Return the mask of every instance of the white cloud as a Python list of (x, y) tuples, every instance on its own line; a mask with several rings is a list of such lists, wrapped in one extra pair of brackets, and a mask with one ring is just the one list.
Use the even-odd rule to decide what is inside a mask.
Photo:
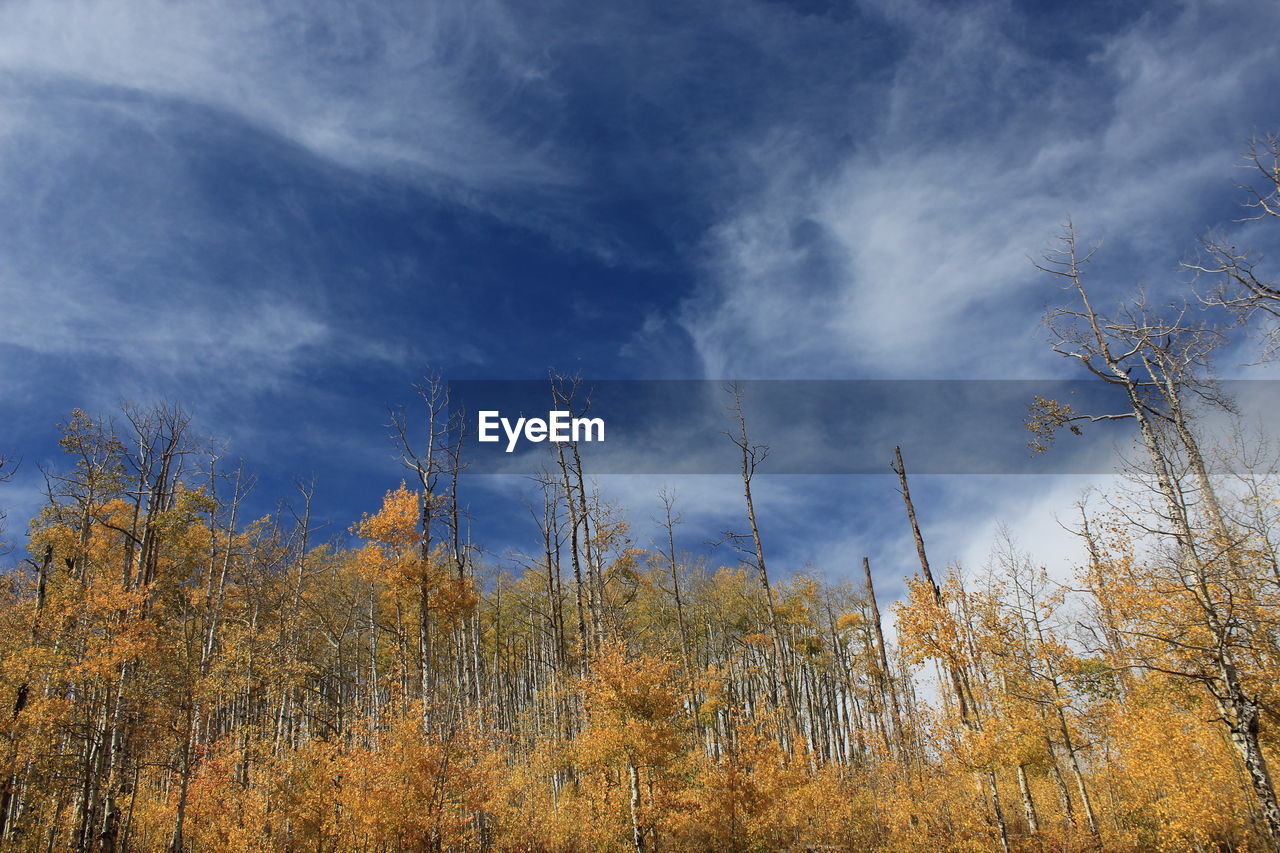
[(705, 288), (686, 305), (683, 319), (711, 375), (1021, 377), (1058, 372), (1038, 325), (1042, 310), (1057, 294), (1029, 261), (1070, 215), (1088, 235), (1104, 235), (1114, 251), (1106, 274), (1124, 286), (1149, 277), (1179, 288), (1177, 262), (1203, 227), (1206, 195), (1230, 190), (1237, 153), (1259, 117), (1260, 90), (1280, 82), (1274, 44), (1249, 36), (1278, 12), (1247, 4), (1189, 4), (1169, 22), (1144, 20), (1079, 62), (1053, 65), (1012, 40), (1001, 23), (1004, 7), (954, 12), (917, 4), (885, 9), (910, 34), (910, 47), (897, 64), (885, 106), (868, 117), (865, 103), (852, 104), (849, 125), (865, 131), (854, 151), (832, 168), (813, 174), (823, 141), (799, 142), (796, 134), (769, 130), (742, 145), (742, 156), (761, 170), (755, 185), (709, 235)]
[(518, 144), (503, 133), (500, 118), (506, 102), (538, 84), (540, 56), (519, 38), (501, 5), (492, 2), (356, 5), (328, 2), (255, 3), (244, 0), (213, 4), (137, 0), (127, 3), (84, 0), (58, 4), (31, 1), (6, 3), (0, 11), (0, 67), (30, 83), (85, 83), (181, 99), (231, 112), (349, 167), (411, 169), (470, 187), (563, 181), (564, 175), (525, 139)]

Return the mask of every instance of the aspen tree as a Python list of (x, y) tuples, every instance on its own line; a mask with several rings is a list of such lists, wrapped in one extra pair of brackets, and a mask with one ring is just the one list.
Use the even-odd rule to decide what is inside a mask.
[[(195, 751), (198, 745), (199, 731), (204, 711), (203, 698), (215, 652), (238, 528), (238, 512), (247, 490), (251, 485), (246, 483), (244, 467), (242, 463), (236, 472), (227, 516), (226, 543), (219, 561), (216, 546), (216, 535), (210, 535), (209, 559), (206, 568), (206, 588), (204, 605), (205, 627), (199, 642), (199, 657), (195, 682), (188, 696), (186, 730), (180, 757), (178, 800), (172, 833), (168, 846), (169, 853), (180, 853), (184, 848), (184, 825)], [(216, 457), (210, 461), (209, 484), (211, 500), (216, 501)]]
[[(741, 462), (741, 477), (753, 556), (764, 598), (769, 632), (773, 647), (775, 666), (769, 669), (775, 704), (779, 685), (783, 694), (781, 708), (785, 723), (788, 748), (793, 751), (798, 746), (792, 740), (799, 735), (800, 729), (797, 718), (798, 708), (791, 681), (787, 651), (784, 645), (774, 594), (770, 583), (751, 487), (757, 468), (767, 457), (769, 450), (766, 445), (752, 444), (748, 436), (745, 412), (742, 405), (743, 393), (740, 386), (734, 384), (727, 389), (733, 398), (732, 411), (736, 420), (737, 431), (725, 433), (739, 450)], [(745, 538), (738, 534), (730, 538)]]
[(404, 410), (392, 410), (391, 417), (393, 436), (400, 450), (400, 460), (403, 466), (414, 473), (420, 488), (419, 558), (421, 565), (417, 604), (419, 613), (417, 641), (418, 677), (418, 691), (425, 713), (433, 697), (435, 670), (434, 664), (435, 648), (431, 621), (432, 599), (431, 567), (436, 524), (440, 522), (441, 494), (440, 477), (451, 477), (456, 466), (456, 457), (450, 455), (448, 443), (452, 432), (455, 440), (462, 439), (457, 433), (458, 422), (450, 417), (448, 386), (438, 373), (432, 373), (414, 387), (425, 408), (425, 421), (420, 438), (416, 436)]
[(897, 691), (892, 670), (889, 665), (880, 612), (875, 593), (869, 559), (864, 555), (862, 563), (875, 640), (875, 647), (879, 665), (876, 669), (876, 678), (882, 693), (886, 694), (892, 715), (894, 735), (899, 752), (899, 758), (905, 762), (910, 760), (909, 749), (903, 724)]
[[(1240, 658), (1245, 630), (1230, 613), (1238, 596), (1248, 597), (1248, 568), (1242, 564), (1239, 533), (1230, 527), (1192, 425), (1188, 396), (1224, 404), (1204, 374), (1219, 335), (1189, 321), (1184, 308), (1165, 320), (1140, 302), (1111, 319), (1096, 309), (1084, 284), (1084, 269), (1093, 254), (1078, 251), (1075, 232), (1068, 226), (1059, 250), (1047, 256), (1040, 268), (1061, 280), (1074, 304), (1054, 310), (1048, 318), (1056, 352), (1076, 361), (1097, 378), (1122, 392), (1128, 405), (1124, 412), (1078, 413), (1054, 401), (1037, 400), (1031, 423), (1049, 440), (1057, 427), (1109, 420), (1135, 420), (1166, 523), (1177, 548), (1173, 579), (1194, 602), (1194, 621), (1213, 639), (1203, 647), (1205, 666), (1171, 671), (1201, 684), (1211, 694), (1246, 769), (1273, 848), (1280, 851), (1280, 809), (1259, 734), (1261, 708), (1242, 677)], [(1166, 643), (1182, 645), (1177, 635), (1165, 635)], [(1178, 467), (1185, 467), (1191, 483), (1184, 484)], [(1199, 502), (1189, 502), (1193, 492)]]
[(697, 692), (695, 686), (693, 665), (690, 650), (690, 641), (685, 616), (684, 603), (681, 598), (679, 570), (675, 545), (675, 526), (681, 522), (680, 515), (673, 513), (676, 499), (675, 494), (664, 489), (658, 495), (663, 507), (663, 524), (667, 541), (666, 559), (668, 564), (672, 586), (672, 591), (676, 612), (681, 654), (688, 695), (687, 699), (690, 715), (696, 729), (702, 731), (699, 716)]
[[(946, 611), (941, 589), (934, 577), (928, 559), (923, 538), (909, 489), (906, 470), (900, 447), (895, 447), (895, 457), (890, 469), (898, 476), (900, 489), (913, 535), (922, 574), (937, 608), (941, 611)], [(952, 690), (952, 697), (956, 702), (961, 721), (966, 728), (980, 732), (982, 724), (973, 705), (972, 696), (961, 667), (952, 659), (948, 659), (947, 664)], [(990, 801), (1002, 849), (1006, 853), (1010, 851), (1007, 827), (998, 791), (995, 770), (988, 767), (982, 775), (986, 786), (985, 791)]]
[[(41, 622), (45, 608), (49, 578), (53, 557), (53, 546), (46, 543), (43, 556), (37, 564), (35, 603), (31, 619), (29, 643), (33, 646), (40, 640)], [(29, 666), (15, 693), (10, 718), (10, 726), (8, 736), (8, 755), (5, 765), (12, 768), (17, 758), (18, 722), (30, 699), (32, 670)], [(13, 797), (16, 774), (11, 768), (5, 777), (0, 794), (0, 842), (8, 837), (11, 821), (10, 811), (13, 806)]]

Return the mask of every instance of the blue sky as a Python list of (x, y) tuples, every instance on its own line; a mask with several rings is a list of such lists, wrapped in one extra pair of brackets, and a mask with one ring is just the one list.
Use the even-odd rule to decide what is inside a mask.
[[(1267, 248), (1268, 234), (1230, 221), (1238, 215), (1239, 155), (1249, 135), (1280, 129), (1280, 7), (1268, 2), (1115, 3), (695, 2), (681, 4), (470, 2), (10, 2), (0, 8), (0, 450), (23, 457), (21, 474), (0, 492), (14, 528), (38, 501), (38, 463), (54, 459), (54, 427), (74, 405), (107, 414), (122, 400), (180, 400), (195, 413), (200, 432), (219, 437), (263, 475), (258, 497), (268, 506), (296, 475), (318, 474), (321, 508), (336, 533), (400, 479), (386, 436), (387, 405), (412, 402), (410, 384), (428, 365), (453, 378), (536, 379), (550, 367), (597, 378), (1032, 378), (1064, 375), (1038, 322), (1057, 292), (1029, 263), (1069, 215), (1086, 235), (1105, 238), (1097, 286), (1117, 294), (1141, 281), (1155, 294), (1188, 294), (1178, 263), (1208, 227), (1234, 227), (1243, 242)], [(910, 569), (910, 551), (887, 477), (774, 478), (763, 486), (767, 537), (781, 569), (813, 563), (840, 577), (869, 551), (888, 578)], [(1071, 478), (925, 478), (919, 488), (939, 560), (980, 561), (1000, 520), (1047, 561), (1069, 541), (1052, 519), (1084, 485)], [(475, 535), (498, 564), (525, 539), (518, 479), (474, 484)], [(715, 477), (681, 481), (690, 550), (737, 521), (736, 486)], [(632, 511), (642, 546), (659, 481), (605, 477), (600, 487)], [(1251, 376), (1245, 343), (1223, 369)]]

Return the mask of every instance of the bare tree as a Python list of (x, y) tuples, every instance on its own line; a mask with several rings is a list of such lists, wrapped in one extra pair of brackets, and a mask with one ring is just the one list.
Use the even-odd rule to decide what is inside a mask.
[[(591, 528), (581, 459), (575, 443), (569, 443), (569, 450), (563, 442), (556, 444), (556, 459), (561, 475), (560, 482), (569, 518), (570, 530), (569, 546), (579, 613), (580, 664), (585, 675), (592, 654), (599, 649), (602, 641), (602, 597), (591, 545)], [(554, 373), (550, 375), (553, 405), (558, 409), (574, 411), (575, 402), (581, 391), (579, 379), (560, 376)], [(589, 408), (589, 400), (584, 406)]]
[(782, 713), (785, 723), (786, 739), (790, 748), (795, 749), (795, 740), (799, 733), (798, 708), (790, 675), (789, 660), (784, 643), (774, 595), (768, 574), (752, 491), (752, 483), (758, 467), (769, 455), (768, 445), (754, 444), (749, 439), (743, 401), (743, 392), (740, 385), (733, 383), (726, 388), (734, 400), (729, 410), (735, 415), (737, 431), (724, 433), (740, 451), (741, 465), (740, 470), (747, 518), (750, 530), (749, 534), (728, 534), (727, 539), (737, 542), (749, 537), (751, 546), (750, 554), (756, 566), (765, 601), (767, 619), (776, 665), (769, 670), (775, 698), (780, 685), (782, 694)]
[(875, 656), (873, 660), (873, 667), (878, 687), (882, 695), (882, 702), (889, 705), (894, 732), (894, 736), (900, 757), (904, 760), (909, 760), (910, 753), (903, 724), (899, 699), (892, 671), (889, 664), (880, 611), (877, 600), (868, 556), (863, 556), (862, 561), (868, 604), (874, 636)]
[[(1263, 257), (1256, 252), (1240, 248), (1224, 232), (1213, 232), (1201, 241), (1201, 257), (1184, 265), (1188, 268), (1216, 279), (1214, 289), (1201, 297), (1206, 304), (1225, 308), (1233, 312), (1242, 324), (1257, 324), (1262, 337), (1264, 361), (1280, 357), (1280, 282), (1270, 277), (1262, 267)], [(1237, 221), (1250, 222), (1280, 218), (1280, 134), (1270, 134), (1252, 139), (1245, 155), (1245, 167), (1261, 177), (1261, 186), (1243, 185), (1250, 199), (1244, 205), (1250, 214)]]
[(696, 729), (701, 730), (698, 714), (698, 703), (684, 603), (681, 595), (680, 580), (675, 543), (675, 526), (683, 522), (680, 514), (675, 512), (676, 494), (664, 488), (658, 495), (663, 507), (663, 517), (662, 522), (667, 541), (665, 555), (668, 563), (676, 612), (682, 660), (687, 684), (687, 699), (690, 715)]
[(452, 486), (457, 468), (457, 456), (450, 452), (450, 441), (461, 441), (460, 423), (457, 414), (450, 411), (448, 385), (440, 374), (432, 372), (414, 386), (425, 408), (425, 423), (421, 430), (415, 429), (403, 408), (391, 411), (392, 436), (399, 448), (401, 464), (415, 475), (420, 490), (419, 501), (420, 522), (419, 543), (420, 576), (418, 594), (419, 617), (417, 629), (418, 694), (425, 708), (433, 696), (434, 648), (431, 622), (432, 586), (430, 567), (437, 526), (448, 523), (453, 517), (441, 482), (444, 477)]

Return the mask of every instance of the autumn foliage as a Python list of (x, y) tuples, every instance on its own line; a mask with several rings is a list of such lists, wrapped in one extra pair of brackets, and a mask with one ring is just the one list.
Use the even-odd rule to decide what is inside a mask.
[[(5, 846), (15, 850), (421, 851), (992, 850), (1004, 832), (1011, 850), (1247, 849), (1266, 844), (1249, 788), (1211, 695), (1182, 674), (1206, 663), (1195, 595), (1178, 589), (1156, 552), (1146, 551), (1119, 515), (1092, 516), (1090, 559), (1073, 579), (1055, 581), (1008, 541), (981, 570), (948, 573), (936, 591), (916, 574), (890, 614), (897, 642), (882, 647), (866, 588), (797, 576), (773, 589), (796, 709), (784, 707), (762, 591), (747, 567), (716, 569), (634, 546), (626, 524), (595, 503), (574, 579), (562, 522), (548, 530), (553, 548), (517, 573), (452, 551), (447, 530), (424, 549), (423, 508), (446, 520), (449, 494), (429, 496), (401, 484), (340, 543), (311, 543), (303, 513), (241, 520), (235, 474), (195, 465), (180, 413), (157, 409), (129, 440), (79, 412), (64, 429), (70, 463), (51, 504), (31, 522), (27, 568), (4, 579), (1, 685), (21, 706), (4, 721)], [(1248, 541), (1243, 575), (1226, 577), (1242, 618), (1264, 625), (1280, 591), (1262, 540)], [(1275, 635), (1258, 630), (1240, 667), (1252, 690), (1269, 704), (1277, 682)], [(131, 446), (166, 447), (175, 435), (168, 465), (156, 454), (140, 476)], [(1273, 728), (1263, 719), (1264, 750), (1274, 756)], [(953, 671), (964, 693), (963, 715), (950, 686)]]

